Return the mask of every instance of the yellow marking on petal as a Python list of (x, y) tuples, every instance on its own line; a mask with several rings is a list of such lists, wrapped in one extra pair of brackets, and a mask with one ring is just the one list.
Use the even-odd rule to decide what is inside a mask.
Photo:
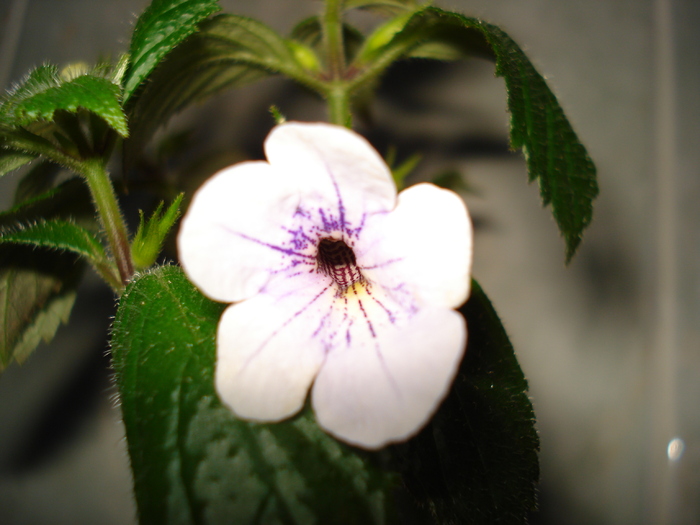
[(353, 298), (361, 300), (369, 296), (369, 284), (365, 281), (357, 281), (349, 286), (341, 293), (345, 296), (349, 298)]

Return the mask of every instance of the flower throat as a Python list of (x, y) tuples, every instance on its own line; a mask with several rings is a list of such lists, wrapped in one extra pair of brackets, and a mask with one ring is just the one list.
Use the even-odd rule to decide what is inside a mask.
[(324, 238), (319, 241), (317, 256), (318, 271), (319, 271), (331, 277), (341, 290), (345, 289), (358, 282), (363, 281), (363, 277), (356, 263), (356, 258), (352, 248), (347, 245), (343, 240), (339, 240), (328, 238)]

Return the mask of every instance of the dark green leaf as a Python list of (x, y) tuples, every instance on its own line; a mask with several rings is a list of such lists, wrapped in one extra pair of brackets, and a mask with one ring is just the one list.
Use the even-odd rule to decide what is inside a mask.
[(202, 25), (202, 33), (205, 38), (217, 40), (225, 47), (227, 59), (232, 62), (245, 63), (276, 73), (281, 72), (292, 76), (299, 71), (287, 41), (275, 31), (266, 25), (256, 20), (236, 15), (221, 15)]
[(64, 182), (57, 187), (25, 200), (8, 210), (0, 213), (0, 228), (10, 228), (18, 224), (25, 224), (44, 219), (54, 219), (71, 220), (82, 226), (92, 230), (96, 229), (95, 212), (87, 185), (82, 179), (76, 177)]
[(346, 0), (343, 7), (347, 10), (352, 9), (362, 9), (371, 10), (381, 14), (389, 15), (398, 14), (407, 10), (412, 10), (416, 8), (418, 4), (415, 0)]
[(19, 168), (35, 159), (36, 155), (17, 151), (0, 149), (0, 177)]
[(137, 21), (132, 37), (130, 47), (131, 62), (124, 79), (124, 100), (127, 101), (167, 54), (177, 47), (180, 43), (197, 30), (197, 25), (209, 16), (220, 10), (218, 0), (153, 0)]
[(54, 335), (60, 324), (67, 321), (75, 299), (77, 285), (84, 268), (74, 255), (64, 253), (39, 250), (26, 246), (2, 245), (0, 249), (0, 372), (14, 360), (21, 364), (41, 341), (49, 341)]
[(0, 244), (20, 244), (69, 251), (85, 258), (97, 266), (107, 263), (107, 256), (101, 243), (92, 232), (72, 222), (61, 220), (41, 220), (41, 221), (7, 230), (0, 230)]
[[(77, 285), (85, 266), (79, 258), (73, 254), (24, 246), (6, 244), (0, 246), (0, 371), (14, 359), (21, 363), (42, 340), (47, 341), (51, 339), (59, 325), (67, 320), (73, 305)], [(0, 213), (0, 228), (14, 227), (19, 223), (33, 223), (41, 219), (71, 219), (86, 227), (95, 227), (94, 210), (86, 184), (80, 179), (73, 179), (50, 191), (28, 200), (6, 212)]]
[(468, 523), (474, 525), (499, 523), (510, 524), (526, 523), (528, 512), (536, 508), (536, 486), (539, 476), (538, 456), (539, 440), (534, 425), (534, 413), (527, 392), (527, 382), (519, 366), (511, 344), (493, 307), (477, 283), (473, 282), (472, 295), (461, 311), (467, 320), (469, 337), (467, 350), (451, 392), (429, 425), (418, 436), (407, 443), (393, 447), (393, 453), (403, 467), (403, 477), (406, 488), (417, 509), (430, 509), (433, 523)]
[(386, 506), (390, 487), (389, 476), (377, 472), (362, 454), (334, 440), (318, 428), (308, 410), (293, 419), (278, 424), (256, 424), (237, 420), (218, 400), (213, 383), (216, 326), (224, 305), (212, 302), (200, 294), (177, 267), (163, 267), (144, 275), (128, 286), (121, 300), (113, 328), (112, 351), (131, 460), (140, 522), (144, 524), (175, 524), (324, 523), (381, 523), (386, 521)]
[(61, 168), (57, 165), (53, 163), (42, 160), (34, 164), (31, 168), (20, 181), (15, 191), (14, 200), (14, 205), (20, 205), (25, 201), (39, 196), (47, 192), (51, 191), (55, 184), (56, 178)]
[(157, 128), (167, 123), (169, 118), (192, 103), (199, 102), (226, 88), (243, 85), (283, 70), (289, 74), (306, 75), (297, 64), (292, 48), (275, 32), (260, 22), (243, 17), (231, 15), (221, 15), (202, 23), (200, 30), (172, 51), (150, 78), (148, 82), (128, 110), (131, 129), (131, 139), (126, 144), (126, 164), (130, 165)]
[[(314, 16), (303, 20), (294, 27), (290, 36), (292, 40), (298, 41), (315, 50), (320, 57), (324, 54), (322, 30), (319, 16)], [(346, 60), (350, 62), (361, 47), (364, 40), (364, 35), (358, 30), (348, 24), (343, 24), (343, 41), (345, 49)]]
[[(36, 157), (42, 156), (52, 160), (57, 157), (64, 161), (63, 156), (59, 150), (60, 145), (54, 140), (53, 142), (45, 137), (31, 132), (26, 129), (0, 126), (0, 148), (6, 150), (10, 150)], [(40, 127), (45, 129), (39, 130), (40, 133), (48, 131), (49, 135), (55, 128), (52, 124), (44, 123), (34, 123), (33, 128)], [(70, 161), (65, 163), (69, 165)]]
[(554, 216), (567, 245), (566, 254), (567, 262), (573, 256), (592, 217), (592, 203), (598, 192), (595, 167), (564, 114), (555, 96), (519, 46), (500, 28), (482, 21), (428, 6), (414, 14), (390, 42), (381, 47), (360, 50), (358, 67), (367, 67), (369, 81), (395, 60), (415, 54), (423, 56), (446, 57), (452, 53), (468, 56), (494, 56), (496, 63), (496, 74), (505, 78), (511, 121), (511, 145), (514, 149), (521, 148), (525, 155), (531, 180), (538, 179), (543, 205), (551, 204)]
[(31, 96), (24, 96), (21, 101), (14, 101), (12, 112), (14, 116), (14, 124), (18, 126), (25, 126), (35, 121), (41, 120), (52, 121), (57, 110), (64, 110), (73, 113), (77, 112), (79, 108), (83, 108), (101, 117), (107, 124), (125, 138), (128, 134), (128, 130), (125, 116), (121, 108), (119, 87), (106, 78), (85, 74), (56, 86), (49, 86), (42, 90), (34, 90)]

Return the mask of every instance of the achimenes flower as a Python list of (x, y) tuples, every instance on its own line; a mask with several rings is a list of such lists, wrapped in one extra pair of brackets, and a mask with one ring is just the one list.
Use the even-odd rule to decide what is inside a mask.
[(389, 168), (365, 139), (346, 128), (320, 123), (287, 123), (274, 128), (264, 143), (267, 161), (244, 162), (220, 171), (200, 188), (183, 220), (178, 241), (181, 262), (188, 276), (208, 298), (233, 304), (225, 310), (218, 325), (215, 382), (221, 399), (240, 418), (274, 422), (293, 416), (303, 407), (309, 389), (318, 424), (337, 438), (365, 448), (376, 448), (411, 436), (424, 425), (448, 391), (467, 343), (464, 318), (452, 310), (465, 302), (469, 292), (472, 237), (470, 221), (464, 203), (456, 194), (429, 184), (416, 184), (397, 195)]

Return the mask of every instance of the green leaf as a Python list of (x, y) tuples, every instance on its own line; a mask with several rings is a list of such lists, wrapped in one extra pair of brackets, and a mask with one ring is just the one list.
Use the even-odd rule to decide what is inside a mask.
[(0, 105), (0, 123), (6, 127), (12, 127), (16, 124), (14, 112), (15, 107), (23, 101), (53, 88), (60, 86), (61, 82), (57, 67), (53, 65), (45, 64), (30, 71), (27, 76), (3, 96)]
[(87, 259), (94, 265), (100, 267), (108, 264), (107, 256), (102, 245), (96, 236), (88, 230), (72, 222), (61, 220), (42, 220), (33, 224), (20, 226), (9, 230), (0, 230), (0, 244), (21, 244), (72, 252)]
[(415, 9), (418, 5), (415, 0), (346, 0), (343, 7), (347, 10), (354, 9), (360, 9), (371, 10), (381, 14), (386, 14), (391, 15)]
[(31, 197), (19, 203), (10, 209), (0, 213), (0, 228), (12, 227), (18, 224), (25, 224), (43, 220), (55, 219), (72, 220), (77, 224), (94, 231), (97, 227), (92, 199), (87, 186), (81, 178), (76, 177), (64, 182), (57, 187)]
[(23, 166), (36, 158), (36, 155), (18, 151), (0, 149), (0, 177)]
[(85, 266), (72, 254), (39, 250), (26, 246), (1, 245), (0, 250), (0, 372), (14, 360), (21, 364), (42, 340), (46, 342), (52, 339), (60, 324), (67, 322), (75, 300), (77, 286)]
[[(4, 369), (12, 360), (23, 361), (42, 340), (47, 341), (52, 338), (61, 322), (66, 322), (75, 299), (76, 288), (85, 267), (83, 261), (74, 254), (12, 244), (1, 244), (0, 249), (0, 370)], [(49, 220), (72, 220), (86, 228), (96, 228), (94, 213), (89, 192), (84, 182), (77, 178), (65, 182), (57, 188), (27, 200), (11, 209), (0, 214), (0, 228), (14, 227), (19, 223), (32, 223), (45, 218)]]
[(370, 82), (395, 60), (415, 54), (422, 56), (446, 57), (451, 53), (466, 56), (493, 56), (496, 62), (496, 75), (504, 77), (508, 95), (508, 107), (511, 114), (511, 145), (514, 149), (522, 148), (527, 162), (530, 180), (538, 179), (543, 205), (551, 204), (554, 217), (566, 242), (566, 262), (572, 258), (592, 217), (592, 203), (598, 192), (595, 167), (564, 114), (555, 96), (519, 46), (501, 29), (483, 21), (431, 7), (427, 7), (415, 13), (391, 41), (382, 47), (361, 49), (358, 56), (357, 68), (365, 68), (366, 75), (357, 79), (358, 85)]
[(137, 89), (143, 83), (164, 57), (190, 35), (196, 31), (198, 24), (211, 15), (220, 10), (218, 0), (153, 0), (137, 21), (130, 44), (130, 52), (131, 62), (124, 79), (124, 101), (128, 101)]
[(159, 204), (149, 220), (145, 220), (143, 213), (140, 209), (140, 222), (139, 227), (131, 245), (132, 256), (135, 266), (139, 269), (143, 269), (149, 267), (154, 264), (162, 248), (166, 238), (172, 227), (180, 215), (180, 207), (185, 193), (180, 193), (164, 213), (162, 213), (163, 201)]
[[(302, 65), (297, 61), (295, 53), (296, 46), (282, 37), (275, 31), (266, 25), (256, 20), (236, 15), (220, 15), (202, 24), (199, 37), (218, 43), (219, 49), (217, 59), (226, 61), (230, 64), (243, 64), (272, 73), (280, 73), (312, 87), (318, 84), (315, 77), (307, 73)], [(299, 41), (298, 44), (311, 48), (306, 42)]]
[(308, 78), (308, 74), (297, 64), (292, 47), (274, 31), (258, 21), (234, 15), (220, 15), (203, 23), (198, 31), (170, 53), (153, 73), (144, 88), (128, 107), (131, 137), (125, 146), (126, 165), (131, 165), (143, 147), (159, 126), (166, 124), (170, 117), (193, 103), (202, 101), (226, 88), (241, 86), (272, 74), (282, 72), (294, 76)]
[(216, 325), (225, 305), (214, 303), (200, 294), (189, 282), (179, 267), (160, 267), (138, 278), (128, 286), (120, 302), (113, 329), (112, 351), (130, 455), (140, 523), (158, 524), (339, 523), (385, 523), (392, 477), (378, 472), (361, 453), (341, 444), (320, 430), (307, 410), (295, 418), (276, 424), (257, 424), (238, 420), (219, 401), (213, 385)]
[[(319, 56), (323, 56), (325, 52), (324, 48), (321, 22), (319, 16), (314, 16), (303, 20), (294, 27), (290, 36), (291, 40), (299, 42), (313, 49)], [(345, 49), (346, 59), (349, 63), (354, 57), (364, 41), (364, 35), (358, 30), (348, 24), (343, 24), (343, 41)]]
[(14, 198), (14, 204), (18, 205), (30, 199), (35, 198), (47, 192), (51, 191), (55, 184), (56, 178), (61, 170), (60, 166), (42, 159), (33, 165), (32, 167), (19, 182), (16, 188)]
[(24, 126), (39, 120), (53, 121), (56, 110), (63, 110), (73, 113), (77, 113), (79, 108), (83, 108), (101, 117), (107, 124), (124, 137), (128, 136), (128, 129), (125, 116), (121, 108), (119, 87), (106, 78), (86, 74), (52, 87), (45, 84), (46, 88), (42, 90), (34, 90), (31, 96), (23, 97), (21, 101), (16, 101), (12, 109), (14, 116), (14, 124), (18, 126)]
[(396, 148), (390, 147), (387, 152), (386, 157), (386, 163), (390, 168), (392, 173), (392, 177), (398, 191), (400, 191), (406, 187), (405, 182), (406, 177), (413, 172), (422, 159), (422, 154), (418, 153), (415, 153), (401, 162), (401, 164), (396, 164)]
[(406, 488), (417, 509), (430, 509), (432, 523), (507, 524), (527, 523), (527, 514), (536, 508), (536, 486), (539, 476), (538, 452), (539, 440), (534, 425), (534, 413), (527, 392), (528, 385), (515, 356), (513, 348), (495, 311), (480, 286), (474, 281), (470, 299), (460, 310), (467, 320), (469, 338), (466, 353), (450, 393), (429, 425), (415, 438), (405, 444), (392, 447), (395, 458), (403, 468), (403, 477)]

